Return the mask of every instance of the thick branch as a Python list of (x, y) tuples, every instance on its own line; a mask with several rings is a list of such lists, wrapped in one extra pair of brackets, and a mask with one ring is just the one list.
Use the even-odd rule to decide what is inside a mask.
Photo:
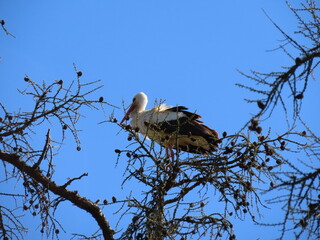
[(4, 152), (0, 150), (0, 159), (11, 164), (24, 173), (28, 175), (43, 186), (48, 189), (55, 194), (62, 197), (71, 202), (78, 207), (84, 210), (92, 215), (92, 216), (97, 222), (103, 234), (105, 240), (113, 240), (114, 238), (113, 236), (114, 232), (111, 228), (108, 222), (98, 205), (94, 203), (88, 199), (80, 196), (77, 192), (73, 191), (69, 191), (69, 190), (62, 186), (57, 185), (55, 182), (44, 176), (41, 172), (36, 169), (31, 167), (21, 160), (19, 156), (15, 154), (9, 154)]

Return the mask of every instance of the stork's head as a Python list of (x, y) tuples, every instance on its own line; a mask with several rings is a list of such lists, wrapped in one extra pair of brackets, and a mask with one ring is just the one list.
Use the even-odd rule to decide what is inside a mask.
[(138, 113), (144, 111), (146, 107), (148, 100), (147, 95), (142, 92), (141, 92), (137, 94), (133, 97), (132, 103), (129, 109), (122, 120), (120, 124), (122, 124), (124, 121), (129, 119), (130, 118), (130, 114)]

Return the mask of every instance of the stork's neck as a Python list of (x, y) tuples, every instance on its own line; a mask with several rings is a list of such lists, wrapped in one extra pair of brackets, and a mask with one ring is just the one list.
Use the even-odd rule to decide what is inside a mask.
[(144, 111), (145, 111), (148, 101), (147, 96), (145, 95), (141, 95), (137, 100), (135, 109), (134, 110), (132, 113), (135, 114), (140, 113)]
[(145, 110), (147, 103), (148, 102), (143, 102), (138, 105), (137, 106), (133, 112), (132, 111), (133, 114), (140, 113), (144, 111), (145, 111)]

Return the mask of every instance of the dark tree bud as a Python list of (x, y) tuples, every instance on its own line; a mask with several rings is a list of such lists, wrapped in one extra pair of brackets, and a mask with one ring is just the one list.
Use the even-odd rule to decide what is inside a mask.
[(266, 150), (266, 155), (271, 156), (275, 153), (274, 149), (272, 147), (268, 147)]
[[(230, 237), (230, 240), (235, 240), (236, 239), (236, 235), (232, 234)], [(232, 226), (231, 225), (231, 227), (232, 227)]]
[(63, 130), (66, 130), (68, 127), (68, 125), (66, 124), (64, 125), (63, 126)]
[(115, 118), (113, 118), (113, 123), (117, 123), (117, 119)]
[(224, 154), (228, 154), (233, 152), (232, 148), (231, 148), (227, 146), (225, 148)]
[(114, 204), (117, 200), (115, 196), (112, 197), (112, 201)]
[(306, 131), (302, 131), (301, 134), (303, 136), (307, 135), (306, 134)]
[(61, 233), (60, 232), (59, 229), (56, 229), (55, 232), (57, 234)]
[(28, 210), (30, 208), (28, 206), (24, 205), (23, 208), (23, 210)]
[(77, 151), (81, 151), (81, 147), (79, 146), (77, 146)]
[(104, 205), (107, 205), (108, 203), (109, 202), (105, 199), (103, 202)]
[(298, 56), (295, 60), (296, 65), (299, 65), (303, 62), (302, 61)]
[(256, 131), (259, 135), (262, 131), (262, 127), (258, 126), (256, 129)]
[(131, 156), (130, 152), (127, 152), (126, 155), (129, 159)]
[(80, 70), (78, 73), (77, 71), (77, 76), (80, 77), (82, 76), (82, 72)]
[(3, 20), (1, 20), (1, 25), (5, 25), (5, 21)]
[(225, 130), (222, 135), (223, 135), (224, 139), (227, 135), (227, 132)]
[(121, 150), (117, 149), (113, 150), (116, 152), (114, 153), (120, 154), (121, 152)]
[(99, 102), (103, 102), (104, 98), (102, 96), (99, 98)]
[(251, 118), (251, 123), (254, 127), (258, 126), (259, 122), (258, 120), (252, 119)]
[(304, 96), (303, 93), (299, 93), (301, 94), (298, 94), (293, 98), (298, 99), (303, 99)]
[(262, 101), (258, 101), (257, 104), (259, 108), (263, 110), (263, 108), (264, 110), (266, 106), (265, 105)]
[(132, 136), (128, 136), (127, 140), (130, 141), (132, 140)]
[(63, 84), (63, 80), (59, 80), (58, 83), (58, 84), (62, 85)]
[(135, 223), (138, 221), (139, 217), (138, 216), (134, 216), (132, 219), (132, 222)]
[(255, 131), (256, 129), (257, 128), (252, 125), (251, 125), (247, 128), (251, 131)]
[(24, 76), (24, 81), (29, 82), (30, 80), (28, 76), (26, 76), (25, 78)]
[(281, 163), (282, 165), (282, 162), (279, 158), (278, 160), (277, 158), (276, 163), (280, 165)]
[(302, 218), (299, 223), (304, 229), (307, 225), (307, 223), (305, 219), (303, 218)]
[(36, 212), (33, 212), (32, 215), (35, 216), (36, 216)]

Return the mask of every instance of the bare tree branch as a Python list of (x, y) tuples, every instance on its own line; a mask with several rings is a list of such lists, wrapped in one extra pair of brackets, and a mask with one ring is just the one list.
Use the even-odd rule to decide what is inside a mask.
[(26, 174), (39, 183), (45, 188), (46, 188), (55, 194), (64, 198), (68, 200), (80, 208), (91, 214), (92, 216), (97, 222), (102, 232), (105, 239), (114, 239), (113, 236), (114, 233), (110, 226), (108, 222), (98, 205), (86, 198), (82, 197), (75, 191), (71, 191), (67, 190), (64, 186), (60, 186), (45, 176), (38, 170), (32, 167), (28, 166), (25, 162), (21, 161), (20, 157), (15, 154), (7, 154), (0, 150), (0, 159), (4, 161), (13, 165), (22, 172)]
[(14, 38), (16, 38), (16, 36), (15, 36), (7, 30), (8, 29), (4, 26), (5, 24), (5, 20), (2, 20), (0, 21), (1, 25), (2, 28), (6, 34), (13, 37)]

